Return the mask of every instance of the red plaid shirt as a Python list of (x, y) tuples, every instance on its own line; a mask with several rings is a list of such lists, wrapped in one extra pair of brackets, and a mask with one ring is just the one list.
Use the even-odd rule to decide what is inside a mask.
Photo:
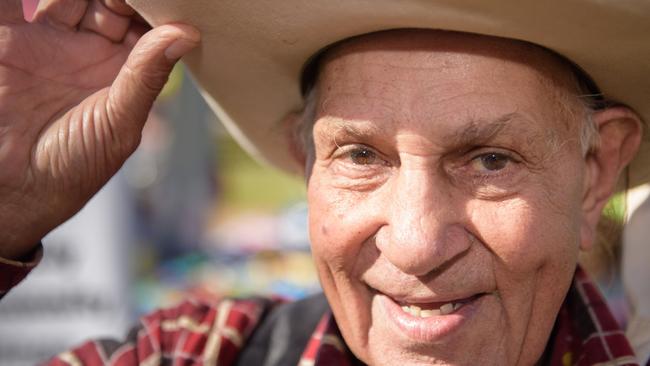
[[(233, 300), (227, 299), (211, 304), (187, 301), (173, 308), (157, 311), (142, 318), (139, 324), (123, 342), (109, 341), (89, 341), (75, 349), (59, 354), (46, 364), (53, 365), (154, 365), (160, 364), (179, 365), (207, 364), (212, 365), (233, 365), (246, 341), (268, 310), (278, 305), (281, 301), (243, 300)], [(585, 365), (639, 365), (624, 334), (609, 311), (606, 302), (584, 272), (578, 267), (571, 288), (559, 312), (554, 332), (550, 340), (550, 353), (548, 357), (551, 366)], [(348, 350), (331, 313), (327, 311), (320, 320), (305, 348), (298, 364), (302, 366), (352, 365), (357, 362)], [(24, 278), (38, 262), (38, 258), (29, 264), (0, 259), (0, 297)]]

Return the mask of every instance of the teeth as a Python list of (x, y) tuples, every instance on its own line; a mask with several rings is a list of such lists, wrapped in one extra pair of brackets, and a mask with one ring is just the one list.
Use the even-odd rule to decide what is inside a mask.
[(443, 305), (439, 308), (441, 315), (445, 315), (449, 314), (454, 311), (454, 304), (452, 303), (448, 303)]
[(425, 318), (427, 318), (435, 315), (439, 315), (441, 314), (440, 310), (436, 309), (432, 309), (430, 310), (421, 310), (420, 315), (420, 317)]
[(413, 316), (424, 318), (428, 318), (434, 316), (442, 315), (446, 315), (452, 313), (463, 305), (462, 303), (448, 303), (443, 305), (438, 309), (421, 309), (421, 307), (414, 305), (404, 305), (401, 307), (403, 311)]
[(406, 305), (401, 308), (406, 312), (414, 316), (421, 316), (421, 308), (417, 306), (412, 305), (410, 306)]
[(416, 316), (420, 316), (421, 308), (417, 306), (412, 306), (410, 307), (411, 309), (412, 315)]

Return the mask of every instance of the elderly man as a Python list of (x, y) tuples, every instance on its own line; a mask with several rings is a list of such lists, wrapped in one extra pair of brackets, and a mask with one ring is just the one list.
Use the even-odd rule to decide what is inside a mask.
[[(484, 35), (448, 21), (443, 28), (461, 32), (403, 28), (441, 28), (439, 23), (424, 27), (421, 2), (405, 1), (396, 6), (382, 0), (368, 17), (380, 19), (373, 27), (331, 31), (334, 39), (289, 31), (319, 11), (332, 27), (339, 27), (328, 15), (354, 14), (370, 5), (357, 1), (333, 5), (321, 4), (304, 15), (294, 5), (276, 5), (288, 14), (265, 7), (205, 1), (187, 4), (174, 0), (151, 2), (133, 2), (154, 25), (180, 19), (198, 25), (203, 32), (203, 49), (188, 60), (213, 106), (247, 146), (280, 166), (289, 167), (288, 156), (303, 167), (308, 189), (312, 251), (325, 296), (283, 306), (263, 299), (225, 300), (213, 305), (190, 302), (147, 316), (126, 343), (91, 342), (55, 358), (53, 364), (217, 363), (223, 365), (350, 364), (625, 365), (637, 362), (628, 343), (585, 273), (577, 265), (578, 252), (592, 247), (600, 213), (641, 142), (642, 118), (623, 103), (605, 102), (585, 72), (559, 54), (532, 43)], [(158, 26), (147, 33), (130, 18), (134, 11), (120, 1), (42, 0), (32, 24), (24, 23), (18, 0), (5, 0), (0, 6), (0, 116), (0, 202), (2, 291), (11, 288), (39, 261), (41, 237), (76, 212), (112, 176), (137, 145), (145, 118), (173, 63), (199, 43), (199, 33), (193, 27), (177, 24)], [(632, 100), (647, 100), (648, 81), (633, 80), (643, 85)], [(304, 105), (291, 113), (302, 77)], [(395, 25), (385, 23), (381, 7), (395, 13)], [(231, 17), (238, 12), (252, 12), (249, 18)], [(270, 24), (279, 29), (275, 34), (264, 29)], [(232, 82), (224, 91), (216, 82)], [(222, 66), (214, 51), (224, 52)], [(266, 37), (280, 42), (268, 46)]]

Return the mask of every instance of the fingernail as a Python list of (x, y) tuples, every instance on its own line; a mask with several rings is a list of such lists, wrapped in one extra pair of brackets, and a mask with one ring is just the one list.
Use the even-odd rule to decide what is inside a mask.
[(184, 55), (188, 53), (189, 51), (197, 46), (197, 42), (187, 40), (183, 38), (180, 38), (175, 41), (166, 49), (164, 53), (167, 58), (171, 61), (175, 61), (179, 59)]

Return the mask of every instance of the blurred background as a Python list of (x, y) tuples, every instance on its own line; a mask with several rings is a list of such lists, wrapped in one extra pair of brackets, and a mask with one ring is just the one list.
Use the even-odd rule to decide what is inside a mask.
[[(35, 271), (0, 302), (0, 365), (32, 365), (90, 338), (122, 338), (139, 316), (158, 307), (174, 305), (188, 296), (210, 299), (226, 296), (245, 296), (253, 294), (273, 294), (295, 300), (320, 290), (309, 252), (304, 182), (261, 166), (245, 154), (229, 136), (203, 101), (182, 65), (175, 68), (147, 123), (140, 147), (108, 185), (78, 214), (44, 239), (45, 257)], [(644, 186), (624, 194), (617, 194), (605, 209), (595, 250), (581, 258), (581, 262), (598, 282), (622, 327), (631, 323), (641, 342), (647, 335), (650, 301), (646, 224), (650, 219), (649, 188)], [(33, 8), (38, 0), (26, 0), (23, 5)], [(632, 221), (623, 231), (623, 223)]]
[(269, 294), (297, 299), (320, 290), (309, 252), (304, 183), (299, 179), (262, 166), (247, 156), (229, 136), (203, 101), (181, 64), (175, 68), (146, 125), (140, 147), (108, 185), (79, 213), (44, 239), (45, 254), (42, 262), (26, 280), (8, 294), (0, 304), (0, 365), (32, 365), (92, 337), (122, 338), (139, 316), (158, 307), (174, 305), (188, 296), (207, 298)]

